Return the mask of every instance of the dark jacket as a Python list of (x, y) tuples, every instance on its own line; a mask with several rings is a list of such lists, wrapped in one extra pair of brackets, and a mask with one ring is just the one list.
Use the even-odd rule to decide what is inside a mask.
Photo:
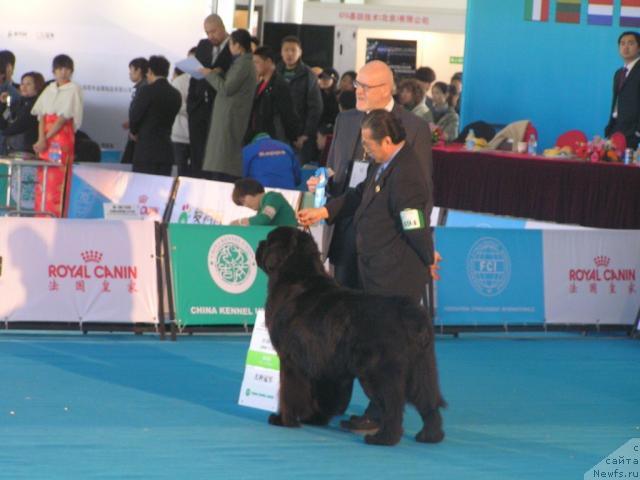
[[(361, 279), (365, 290), (373, 293), (405, 295), (419, 300), (426, 284), (428, 267), (433, 263), (433, 247), (429, 225), (432, 193), (424, 176), (418, 154), (406, 143), (376, 181), (376, 175), (379, 165), (372, 163), (365, 180), (354, 189), (348, 190), (345, 194), (331, 200), (326, 204), (330, 223), (343, 216), (353, 216), (356, 238), (356, 248)], [(403, 227), (401, 213), (408, 209), (422, 217), (422, 224), (415, 227)]]
[(138, 136), (137, 143), (134, 152), (133, 163), (173, 164), (172, 144), (170, 136), (174, 120), (181, 107), (182, 99), (179, 91), (170, 85), (166, 78), (158, 78), (155, 82), (142, 88), (137, 92), (137, 96), (129, 115), (129, 123), (131, 133)]
[[(360, 134), (360, 124), (365, 113), (355, 110), (342, 111), (337, 117), (332, 144), (329, 153), (327, 164), (335, 173), (327, 185), (327, 191), (330, 196), (339, 196), (347, 191), (352, 167), (352, 160), (356, 158), (361, 159), (363, 155)], [(429, 192), (433, 192), (432, 174), (433, 170), (431, 146), (431, 134), (427, 122), (408, 111), (400, 103), (395, 103), (393, 112), (402, 123), (407, 135), (407, 142), (417, 153), (423, 176), (427, 184)], [(339, 264), (351, 257), (355, 248), (352, 222), (348, 217), (344, 217), (335, 224), (335, 229), (325, 229), (324, 244), (329, 246), (328, 256), (333, 264)], [(433, 206), (433, 201), (431, 197), (426, 210), (430, 212)]]
[[(323, 110), (322, 98), (316, 75), (303, 62), (299, 62), (295, 69), (295, 75), (287, 81), (296, 111), (303, 126), (302, 133), (310, 138), (314, 140)], [(288, 80), (284, 77), (285, 65), (281, 63), (277, 68), (277, 72), (282, 75), (285, 81)]]
[[(216, 92), (205, 79), (199, 79), (191, 78), (190, 81), (187, 99), (187, 112), (190, 117), (195, 113), (203, 111), (207, 113), (206, 118), (208, 122), (210, 116)], [(214, 63), (212, 55), (213, 46), (208, 39), (201, 39), (197, 45), (195, 55), (196, 59), (206, 68), (215, 68), (220, 67), (225, 73), (229, 68), (232, 61), (232, 56), (228, 46), (228, 41), (223, 49), (219, 53)]]
[(8, 153), (19, 151), (33, 152), (33, 145), (38, 139), (38, 118), (30, 113), (37, 99), (37, 95), (33, 97), (20, 97), (20, 100), (12, 105), (10, 111), (9, 120), (0, 114), (0, 130), (4, 138)]
[[(605, 134), (607, 137), (616, 132), (621, 132), (626, 137), (628, 145), (634, 149), (640, 139), (636, 136), (636, 132), (640, 132), (640, 60), (628, 74), (621, 88), (619, 89), (620, 78), (623, 74), (623, 69), (619, 69), (614, 75), (613, 82), (613, 95), (611, 112), (608, 124), (605, 129)], [(617, 118), (613, 118), (613, 114), (617, 101), (618, 113)]]
[(258, 133), (267, 133), (272, 138), (286, 142), (294, 142), (301, 133), (300, 120), (296, 112), (288, 85), (278, 73), (274, 72), (265, 89), (260, 93), (260, 84), (256, 89), (249, 125), (243, 142), (248, 145)]
[[(136, 142), (127, 137), (127, 142), (121, 159), (121, 163), (126, 164), (132, 164), (133, 158)], [(134, 85), (130, 103), (129, 108), (129, 113), (130, 113), (138, 91), (143, 87), (147, 85), (147, 81), (145, 77), (143, 79)]]
[(334, 90), (321, 90), (322, 99), (323, 103), (323, 110), (320, 122), (321, 125), (334, 125), (338, 114), (340, 112), (336, 94)]

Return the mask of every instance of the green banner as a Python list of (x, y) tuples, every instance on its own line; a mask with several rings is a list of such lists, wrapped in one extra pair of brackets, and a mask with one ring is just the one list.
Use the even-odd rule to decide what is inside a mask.
[(2, 213), (2, 207), (6, 207), (6, 199), (7, 177), (7, 165), (0, 164), (0, 216)]
[(449, 61), (450, 64), (458, 64), (462, 65), (464, 62), (464, 57), (462, 56), (450, 56)]
[(240, 325), (253, 324), (257, 310), (264, 308), (267, 288), (267, 278), (257, 265), (255, 259), (255, 251), (260, 241), (265, 239), (272, 227), (251, 227), (181, 224), (168, 225), (176, 318), (179, 326)]

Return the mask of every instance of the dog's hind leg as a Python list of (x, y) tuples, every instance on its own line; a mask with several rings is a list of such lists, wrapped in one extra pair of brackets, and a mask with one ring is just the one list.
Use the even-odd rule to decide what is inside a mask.
[(314, 412), (307, 418), (301, 419), (302, 423), (316, 425), (327, 425), (332, 417), (344, 413), (350, 401), (353, 385), (353, 376), (341, 377), (343, 378), (332, 379), (325, 377), (317, 380), (312, 383), (312, 395), (314, 403)]
[(420, 414), (423, 421), (423, 428), (415, 437), (418, 442), (435, 443), (442, 441), (445, 435), (442, 426), (442, 417), (439, 409), (447, 405), (440, 393), (435, 356), (435, 350), (433, 344), (429, 344), (425, 353), (421, 354), (412, 367), (407, 386), (407, 400), (414, 405)]
[(404, 385), (397, 376), (377, 376), (374, 383), (364, 379), (360, 379), (360, 383), (372, 402), (373, 402), (379, 407), (381, 412), (380, 423), (380, 428), (375, 434), (365, 435), (365, 442), (368, 444), (391, 446), (397, 444), (400, 440), (403, 433), (402, 424), (405, 399), (404, 390)]
[(269, 418), (269, 423), (273, 425), (289, 427), (300, 427), (300, 418), (306, 418), (310, 416), (312, 403), (310, 383), (303, 373), (294, 367), (286, 360), (281, 359), (280, 368), (280, 379), (279, 410), (278, 414), (272, 414)]

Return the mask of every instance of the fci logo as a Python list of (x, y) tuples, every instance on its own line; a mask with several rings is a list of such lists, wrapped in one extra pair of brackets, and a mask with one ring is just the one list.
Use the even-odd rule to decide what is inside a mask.
[(497, 239), (492, 237), (483, 237), (476, 241), (471, 247), (467, 256), (466, 266), (468, 279), (475, 290), (480, 294), (487, 297), (493, 297), (498, 295), (504, 291), (509, 284), (511, 276), (511, 259), (508, 251), (504, 244)]

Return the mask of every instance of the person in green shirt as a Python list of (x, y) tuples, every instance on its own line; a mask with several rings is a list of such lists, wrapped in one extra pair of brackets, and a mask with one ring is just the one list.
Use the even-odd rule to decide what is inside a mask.
[(286, 226), (292, 226), (294, 227), (298, 225), (296, 215), (293, 209), (281, 193), (277, 192), (265, 192), (263, 185), (254, 179), (250, 178), (244, 178), (236, 181), (234, 185), (234, 189), (232, 193), (232, 199), (235, 204), (239, 206), (244, 206), (257, 211), (258, 213), (251, 217), (239, 219), (231, 222), (231, 225)]

